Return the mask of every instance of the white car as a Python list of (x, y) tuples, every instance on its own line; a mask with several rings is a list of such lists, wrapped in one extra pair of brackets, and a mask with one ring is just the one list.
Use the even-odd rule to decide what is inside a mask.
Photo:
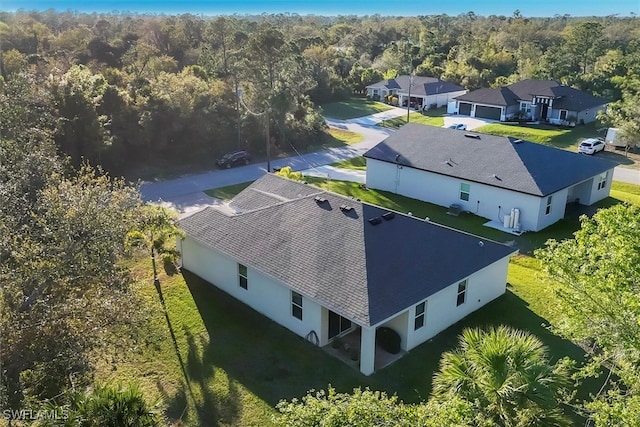
[(466, 124), (460, 123), (455, 123), (448, 126), (446, 127), (450, 129), (462, 130), (466, 130), (467, 128)]
[(605, 149), (605, 144), (602, 140), (594, 138), (589, 138), (581, 142), (579, 146), (578, 152), (581, 153), (592, 155), (596, 153)]

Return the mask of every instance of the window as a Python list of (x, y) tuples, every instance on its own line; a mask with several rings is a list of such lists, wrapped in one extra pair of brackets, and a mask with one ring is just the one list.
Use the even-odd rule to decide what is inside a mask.
[(461, 183), (460, 186), (460, 200), (467, 201), (469, 201), (470, 197), (470, 184), (466, 183)]
[(239, 285), (239, 286), (244, 289), (248, 289), (248, 278), (247, 269), (246, 265), (238, 264)]
[(466, 298), (467, 280), (464, 280), (458, 284), (457, 297), (457, 306), (459, 306), (465, 303)]
[(549, 215), (551, 212), (552, 200), (552, 196), (548, 196), (546, 205), (545, 214), (545, 215)]
[(414, 330), (417, 330), (423, 327), (425, 323), (426, 302), (423, 302), (415, 306), (415, 311)]
[(292, 316), (297, 318), (300, 320), (302, 320), (303, 311), (302, 306), (303, 302), (302, 299), (302, 295), (294, 291), (291, 291), (292, 314)]
[(606, 187), (607, 181), (607, 172), (601, 173), (598, 177), (597, 189), (600, 190)]

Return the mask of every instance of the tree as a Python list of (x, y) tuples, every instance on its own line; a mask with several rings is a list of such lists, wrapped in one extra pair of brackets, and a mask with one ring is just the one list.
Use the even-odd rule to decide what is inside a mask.
[(604, 27), (599, 22), (584, 22), (567, 27), (565, 31), (565, 46), (567, 53), (569, 53), (576, 63), (580, 65), (583, 74), (586, 74), (589, 67), (594, 65), (595, 61), (604, 51), (606, 47), (603, 32)]
[(352, 394), (344, 393), (338, 393), (330, 386), (328, 391), (310, 392), (300, 400), (294, 399), (290, 402), (282, 401), (276, 406), (280, 413), (275, 418), (277, 425), (290, 427), (309, 426), (357, 427), (386, 426), (406, 427), (413, 426), (437, 427), (446, 426), (468, 426), (474, 417), (471, 405), (455, 397), (441, 403), (430, 402), (413, 405), (403, 403), (395, 396), (389, 396), (383, 392), (355, 389)]
[(640, 286), (640, 207), (620, 204), (607, 209), (600, 210), (591, 218), (581, 216), (581, 229), (575, 233), (574, 238), (560, 242), (553, 240), (548, 241), (546, 247), (537, 251), (535, 255), (542, 260), (545, 271), (554, 281), (556, 300), (560, 312), (565, 314), (557, 329), (565, 336), (582, 344), (592, 355), (593, 363), (585, 369), (585, 374), (591, 374), (594, 369), (598, 371), (602, 362), (620, 379), (606, 385), (609, 391), (596, 397), (587, 407), (597, 425), (626, 425), (625, 420), (637, 419), (640, 414), (640, 307), (638, 300)]
[(546, 349), (540, 340), (531, 334), (504, 326), (483, 331), (479, 329), (465, 329), (461, 335), (458, 349), (443, 354), (440, 363), (440, 368), (434, 377), (434, 393), (438, 401), (445, 401), (455, 396), (473, 405), (474, 410), (493, 425), (500, 426), (530, 426), (534, 425), (557, 426), (570, 425), (569, 420), (564, 417), (559, 407), (559, 399), (569, 384), (568, 375), (562, 364), (553, 365), (549, 362)]
[(141, 211), (137, 221), (137, 225), (135, 229), (129, 232), (127, 236), (128, 244), (134, 246), (141, 246), (150, 251), (152, 265), (154, 278), (154, 282), (158, 282), (158, 278), (156, 262), (156, 254), (166, 255), (173, 261), (178, 254), (168, 246), (168, 240), (182, 235), (181, 230), (177, 228), (175, 221), (178, 214), (174, 211), (162, 206), (147, 204)]
[[(35, 199), (23, 201), (25, 207), (16, 211), (7, 209), (0, 219), (0, 288), (0, 328), (3, 332), (0, 353), (10, 407), (19, 408), (26, 397), (40, 399), (55, 396), (73, 384), (86, 384), (92, 365), (89, 352), (96, 348), (129, 348), (130, 340), (144, 317), (144, 309), (129, 289), (129, 280), (118, 262), (124, 254), (125, 236), (132, 226), (140, 203), (138, 192), (119, 180), (114, 180), (85, 165), (78, 174), (66, 177), (58, 173), (48, 176), (42, 189), (35, 189)], [(10, 178), (1, 183), (9, 188), (14, 184)]]

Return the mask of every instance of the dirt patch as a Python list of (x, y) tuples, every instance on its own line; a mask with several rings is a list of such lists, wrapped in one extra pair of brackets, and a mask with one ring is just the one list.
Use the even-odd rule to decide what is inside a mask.
[(636, 149), (627, 153), (622, 149), (618, 149), (610, 147), (606, 147), (605, 151), (596, 154), (597, 157), (599, 157), (617, 162), (623, 167), (638, 170), (640, 170), (640, 150)]

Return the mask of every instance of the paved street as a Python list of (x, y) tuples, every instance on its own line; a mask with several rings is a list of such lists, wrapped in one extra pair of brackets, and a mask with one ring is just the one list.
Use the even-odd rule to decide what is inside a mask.
[[(326, 119), (329, 126), (362, 134), (364, 138), (362, 142), (352, 145), (270, 161), (272, 168), (291, 166), (293, 171), (300, 171), (311, 176), (326, 177), (337, 180), (348, 180), (358, 182), (365, 182), (365, 172), (335, 168), (327, 165), (335, 162), (359, 156), (383, 140), (394, 131), (376, 125), (380, 121), (406, 114), (406, 109), (394, 108), (387, 111), (369, 116), (348, 120)], [(143, 182), (141, 188), (142, 197), (146, 201), (160, 202), (183, 213), (187, 213), (221, 202), (204, 194), (204, 190), (232, 185), (255, 180), (266, 172), (266, 162), (225, 170), (217, 170), (205, 173), (185, 176), (176, 179), (153, 182)], [(619, 167), (614, 170), (614, 180), (632, 183), (640, 185), (640, 171)], [(447, 116), (444, 123), (462, 122), (459, 116)], [(465, 121), (470, 129), (485, 123), (477, 119), (478, 123)]]
[[(266, 163), (259, 163), (246, 166), (224, 170), (217, 170), (205, 173), (185, 176), (176, 179), (153, 182), (147, 181), (142, 183), (141, 188), (142, 197), (146, 201), (161, 202), (166, 205), (171, 206), (182, 212), (188, 212), (218, 202), (205, 194), (204, 190), (232, 185), (255, 180), (264, 174), (266, 170)], [(392, 131), (381, 127), (364, 125), (348, 121), (327, 119), (327, 124), (332, 127), (352, 131), (363, 135), (364, 140), (360, 143), (282, 159), (271, 160), (271, 168), (278, 168), (291, 166), (294, 171), (306, 170), (309, 175), (320, 176), (330, 175), (332, 179), (344, 179), (346, 175), (335, 168), (319, 168), (331, 163), (359, 156), (386, 138)], [(362, 174), (351, 174), (350, 176), (362, 179)], [(395, 115), (401, 113), (402, 109), (395, 109)]]

